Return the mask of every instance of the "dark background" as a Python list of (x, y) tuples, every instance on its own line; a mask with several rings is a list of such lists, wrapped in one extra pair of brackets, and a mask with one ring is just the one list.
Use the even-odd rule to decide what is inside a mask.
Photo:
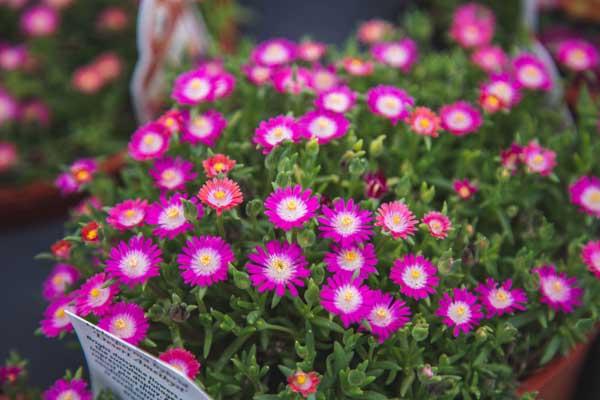
[[(74, 342), (51, 340), (32, 334), (37, 328), (45, 306), (41, 296), (41, 285), (52, 265), (32, 259), (36, 254), (47, 250), (51, 243), (63, 236), (63, 219), (41, 221), (14, 229), (0, 231), (0, 254), (2, 258), (2, 277), (0, 281), (0, 303), (4, 308), (0, 333), (0, 360), (5, 359), (9, 351), (14, 349), (30, 361), (31, 382), (44, 388), (62, 375), (67, 368), (75, 369), (84, 363), (81, 352)], [(300, 1), (295, 0), (237, 0), (251, 11), (252, 20), (242, 32), (260, 40), (275, 36), (281, 36), (296, 40), (308, 35), (317, 40), (334, 44), (343, 42), (354, 30), (359, 22), (373, 18), (383, 18), (396, 22), (407, 1), (401, 0), (325, 0)], [(577, 399), (600, 399), (600, 383), (597, 378), (600, 373), (600, 342), (597, 341), (589, 355), (587, 364), (582, 373)]]

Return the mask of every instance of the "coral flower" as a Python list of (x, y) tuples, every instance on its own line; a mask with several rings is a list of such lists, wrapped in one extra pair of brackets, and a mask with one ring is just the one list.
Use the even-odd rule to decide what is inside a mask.
[(122, 241), (115, 247), (110, 250), (110, 254), (106, 264), (106, 271), (118, 279), (123, 283), (132, 286), (145, 283), (151, 278), (159, 275), (159, 265), (162, 261), (162, 253), (159, 247), (153, 243), (151, 239), (140, 236), (136, 236), (129, 239), (127, 243)]
[(379, 19), (374, 19), (367, 21), (363, 22), (359, 27), (357, 35), (359, 41), (365, 44), (373, 44), (382, 41), (385, 37), (393, 32), (393, 25), (385, 20)]
[(284, 67), (274, 71), (272, 77), (272, 84), (277, 91), (281, 93), (286, 93), (294, 95), (298, 95), (303, 91), (309, 89), (312, 77), (311, 73), (308, 69), (300, 67), (298, 68)]
[(305, 41), (299, 44), (297, 48), (297, 55), (299, 59), (304, 61), (313, 63), (319, 61), (325, 54), (327, 50), (326, 44), (320, 42), (310, 41)]
[(116, 229), (123, 231), (134, 228), (134, 227), (143, 225), (146, 214), (148, 204), (146, 200), (136, 199), (128, 199), (114, 206), (108, 211), (107, 222)]
[[(19, 159), (17, 149), (14, 143), (8, 142), (4, 142), (0, 141), (0, 173), (7, 171), (13, 168), (17, 164)], [(0, 124), (1, 126), (1, 119)], [(1, 103), (0, 106), (1, 109)]]
[(560, 63), (572, 70), (578, 72), (595, 69), (600, 64), (600, 54), (597, 48), (592, 44), (584, 40), (578, 39), (567, 39), (560, 43), (557, 50), (557, 57)]
[(105, 81), (99, 69), (92, 65), (86, 65), (76, 69), (73, 73), (72, 82), (73, 87), (78, 91), (85, 94), (95, 94), (105, 85)]
[(474, 48), (483, 46), (489, 44), (493, 36), (495, 27), (495, 17), (491, 10), (483, 6), (476, 3), (467, 3), (457, 8), (453, 16), (452, 24), (450, 30), (450, 36), (461, 46), (467, 48)]
[(532, 54), (527, 53), (523, 53), (518, 56), (512, 61), (516, 81), (519, 86), (529, 89), (536, 90), (542, 90), (549, 91), (552, 87), (552, 80), (546, 66), (539, 58)]
[(296, 371), (287, 378), (289, 388), (294, 392), (301, 394), (304, 398), (308, 398), (312, 394), (316, 393), (318, 386), (320, 382), (320, 378), (316, 372), (310, 372), (306, 373), (302, 371)]
[(350, 123), (343, 115), (324, 110), (314, 110), (308, 112), (300, 118), (299, 123), (301, 131), (304, 137), (311, 139), (317, 139), (319, 144), (325, 144), (346, 134), (349, 128)]
[(204, 204), (216, 210), (217, 215), (219, 215), (224, 211), (230, 210), (243, 202), (243, 195), (237, 183), (227, 178), (214, 178), (211, 180), (206, 182), (201, 188), (198, 194), (198, 196)]
[(60, 259), (68, 259), (70, 256), (72, 246), (70, 242), (66, 240), (60, 240), (51, 245), (51, 251), (54, 256)]
[(252, 83), (259, 86), (264, 85), (270, 83), (274, 71), (273, 68), (260, 65), (248, 64), (242, 66), (242, 70), (247, 79)]
[(221, 154), (215, 154), (214, 156), (210, 157), (202, 162), (205, 174), (208, 178), (212, 178), (217, 176), (220, 174), (226, 175), (233, 169), (236, 164), (236, 161), (231, 159), (225, 155)]
[(169, 147), (170, 133), (162, 124), (151, 122), (137, 129), (132, 136), (128, 146), (129, 154), (134, 160), (141, 161), (158, 158), (164, 155)]
[(81, 236), (84, 242), (89, 243), (95, 243), (99, 242), (100, 238), (100, 225), (96, 221), (92, 221), (84, 225), (81, 229)]
[(467, 333), (477, 326), (484, 316), (481, 310), (481, 306), (477, 302), (477, 297), (465, 289), (454, 288), (452, 292), (452, 296), (445, 292), (439, 303), (439, 307), (435, 314), (442, 317), (444, 324), (453, 329), (453, 336), (458, 337), (461, 333)]
[(197, 377), (201, 366), (193, 354), (183, 348), (172, 348), (160, 354), (159, 359), (193, 380)]
[(519, 91), (519, 87), (512, 77), (507, 74), (495, 74), (490, 76), (490, 79), (481, 86), (480, 90), (482, 105), (486, 111), (491, 112), (499, 110), (508, 110), (514, 107), (521, 99), (521, 94)]
[(378, 291), (371, 291), (371, 304), (370, 309), (367, 313), (367, 319), (373, 335), (377, 337), (379, 342), (382, 343), (398, 330), (405, 326), (409, 319), (411, 314), (410, 310), (403, 301), (394, 299), (392, 295), (382, 292)]
[(380, 85), (368, 90), (366, 95), (369, 108), (374, 114), (382, 116), (391, 120), (394, 125), (400, 120), (408, 117), (410, 113), (410, 109), (414, 104), (414, 99), (407, 94), (404, 90), (391, 86)]
[(181, 112), (183, 125), (182, 128), (182, 141), (190, 143), (194, 145), (201, 143), (210, 147), (214, 147), (216, 141), (227, 126), (227, 122), (221, 113), (215, 110), (209, 110), (201, 114), (193, 116), (187, 109)]
[(114, 305), (110, 310), (108, 314), (99, 321), (98, 326), (104, 330), (135, 346), (145, 339), (147, 332), (149, 328), (149, 324), (142, 307), (136, 304), (122, 302)]
[(73, 266), (66, 264), (56, 264), (43, 284), (43, 289), (42, 293), (45, 299), (50, 300), (55, 300), (60, 297), (63, 297), (66, 292), (80, 277), (79, 271)]
[(338, 87), (327, 90), (320, 93), (315, 100), (315, 106), (319, 109), (337, 113), (344, 113), (350, 110), (354, 106), (356, 99), (356, 93), (346, 86), (338, 86)]
[(474, 51), (471, 56), (471, 61), (480, 68), (489, 73), (498, 73), (504, 70), (508, 63), (508, 57), (502, 48), (498, 46), (483, 46)]
[(193, 171), (194, 165), (193, 163), (178, 157), (176, 158), (166, 157), (155, 161), (149, 172), (154, 179), (156, 186), (161, 189), (173, 191), (178, 190), (184, 190), (187, 182), (194, 180), (197, 177), (197, 173)]
[(455, 180), (453, 183), (453, 189), (462, 200), (466, 200), (469, 199), (477, 193), (478, 189), (471, 181), (467, 179), (461, 180)]
[(397, 42), (381, 42), (377, 43), (372, 47), (371, 52), (374, 59), (388, 66), (399, 69), (406, 73), (409, 72), (414, 63), (417, 61), (418, 55), (418, 51), (416, 43), (411, 39), (405, 38)]
[(387, 203), (383, 203), (377, 211), (375, 226), (381, 226), (382, 231), (387, 232), (395, 239), (407, 239), (408, 237), (413, 235), (416, 229), (417, 220), (406, 204), (401, 201), (395, 201)]
[(116, 79), (120, 76), (123, 69), (123, 61), (117, 53), (110, 51), (101, 54), (96, 58), (93, 64), (102, 78), (106, 81), (112, 81)]
[[(188, 220), (185, 215), (183, 200), (187, 199), (187, 195), (177, 193), (168, 199), (162, 195), (160, 201), (149, 206), (147, 210), (146, 223), (156, 226), (152, 234), (162, 238), (174, 239), (176, 236), (189, 231), (193, 228), (193, 221)], [(187, 200), (194, 205), (199, 219), (203, 216), (203, 210), (201, 206), (197, 204), (197, 200), (194, 198)]]
[(89, 278), (79, 289), (76, 296), (75, 301), (78, 315), (82, 316), (86, 316), (92, 313), (98, 316), (105, 315), (110, 309), (112, 302), (118, 291), (117, 285), (110, 283), (108, 275), (104, 273), (99, 273)]
[(175, 81), (171, 95), (171, 96), (178, 104), (185, 105), (195, 105), (203, 102), (212, 101), (214, 97), (215, 86), (214, 83), (214, 77), (202, 70), (192, 70), (179, 75)]
[(597, 218), (600, 218), (600, 178), (593, 176), (583, 176), (569, 187), (570, 195), (570, 201), (584, 212)]
[(439, 137), (440, 119), (431, 109), (424, 107), (416, 107), (409, 116), (407, 122), (413, 131), (419, 135), (434, 137)]
[(422, 222), (427, 225), (427, 227), (431, 236), (438, 239), (444, 239), (448, 236), (448, 232), (452, 227), (450, 219), (445, 215), (439, 212), (432, 211), (429, 212), (423, 217)]
[(427, 297), (431, 294), (435, 294), (435, 289), (439, 284), (439, 279), (437, 275), (437, 268), (428, 260), (422, 256), (409, 253), (402, 258), (395, 261), (390, 272), (390, 279), (399, 286), (403, 294), (415, 299), (422, 299)]
[(129, 22), (129, 18), (126, 11), (123, 8), (115, 6), (109, 6), (102, 10), (98, 16), (96, 22), (97, 27), (102, 30), (111, 31), (120, 31), (126, 28)]
[(301, 135), (300, 127), (293, 117), (280, 115), (261, 122), (256, 130), (252, 141), (263, 149), (263, 154), (268, 154), (281, 143), (287, 141), (296, 142), (300, 139)]
[(359, 243), (368, 240), (373, 234), (371, 225), (372, 215), (370, 211), (361, 209), (359, 205), (354, 203), (354, 199), (350, 199), (346, 202), (344, 199), (337, 199), (333, 204), (333, 208), (326, 206), (322, 206), (322, 216), (318, 218), (319, 226), (322, 237), (331, 239), (344, 245), (349, 245), (355, 243)]
[(84, 158), (76, 161), (71, 165), (69, 169), (71, 174), (77, 185), (81, 185), (90, 182), (97, 171), (98, 170), (98, 166), (95, 160), (91, 159)]
[(297, 55), (297, 47), (295, 43), (285, 39), (276, 38), (258, 44), (252, 52), (251, 59), (257, 64), (269, 67), (277, 67), (294, 61)]
[(575, 307), (581, 305), (581, 298), (584, 291), (577, 286), (577, 279), (574, 277), (569, 277), (563, 272), (558, 273), (553, 265), (543, 265), (532, 270), (539, 275), (540, 283), (541, 302), (546, 304), (551, 308), (557, 311), (562, 311), (566, 313), (570, 313), (574, 311)]
[(374, 69), (373, 62), (369, 60), (364, 60), (360, 58), (354, 57), (347, 57), (342, 60), (342, 65), (345, 70), (349, 75), (356, 76), (367, 76), (372, 74)]
[(366, 317), (371, 305), (371, 301), (370, 290), (365, 286), (360, 284), (358, 280), (354, 280), (347, 276), (335, 275), (327, 279), (326, 283), (321, 290), (321, 304), (325, 310), (338, 316), (346, 329), (353, 323), (357, 323)]
[(42, 37), (49, 36), (55, 33), (60, 23), (60, 16), (55, 9), (42, 5), (34, 6), (24, 11), (21, 16), (20, 23), (21, 30), (27, 35), (33, 37)]
[(497, 316), (501, 316), (505, 314), (511, 314), (518, 310), (523, 311), (526, 309), (527, 297), (523, 289), (512, 289), (512, 282), (509, 278), (500, 285), (489, 277), (484, 284), (480, 284), (475, 291), (479, 292), (481, 303), (486, 307), (488, 319)]
[(600, 279), (600, 241), (590, 241), (583, 246), (581, 253), (581, 257), (583, 261), (588, 267), (588, 268), (596, 277)]
[(246, 266), (249, 273), (252, 284), (256, 287), (259, 292), (270, 291), (275, 291), (277, 296), (283, 297), (287, 289), (292, 297), (298, 296), (298, 292), (297, 287), (303, 287), (305, 279), (310, 276), (310, 271), (307, 267), (308, 263), (303, 255), (302, 250), (298, 245), (285, 242), (281, 243), (277, 241), (270, 241), (263, 247), (257, 246), (254, 251), (248, 255), (250, 261)]
[(279, 188), (269, 195), (265, 201), (265, 213), (269, 218), (270, 222), (277, 227), (286, 231), (295, 228), (301, 227), (309, 220), (314, 217), (320, 205), (318, 196), (312, 196), (312, 191), (309, 189), (304, 190), (299, 184), (293, 187)]
[(459, 101), (454, 103), (443, 106), (440, 110), (440, 116), (442, 127), (455, 136), (463, 136), (477, 131), (480, 127), (483, 121), (480, 113), (477, 108), (476, 108), (469, 103), (464, 101)]
[(377, 272), (376, 266), (377, 260), (374, 245), (368, 243), (363, 246), (355, 245), (337, 246), (333, 246), (332, 251), (326, 253), (323, 260), (327, 267), (328, 271), (335, 274), (353, 277), (358, 280), (366, 279), (371, 274)]
[(172, 109), (167, 111), (158, 118), (156, 122), (162, 125), (172, 134), (179, 132), (182, 128), (183, 124), (183, 118), (180, 110)]
[(65, 311), (75, 312), (75, 307), (71, 298), (66, 297), (55, 301), (47, 307), (44, 313), (44, 318), (41, 322), (41, 331), (45, 336), (50, 338), (59, 336), (62, 332), (71, 332), (73, 328)]
[(222, 238), (215, 236), (202, 236), (200, 237), (193, 237), (187, 240), (182, 253), (177, 258), (177, 260), (184, 282), (190, 285), (203, 287), (210, 286), (218, 282), (227, 280), (228, 269), (229, 263), (234, 262), (234, 255), (230, 247)]
[(84, 380), (75, 378), (70, 380), (62, 379), (58, 380), (47, 390), (43, 394), (43, 400), (93, 400), (93, 394), (87, 389), (87, 384)]
[(523, 148), (521, 157), (529, 173), (537, 173), (543, 176), (546, 176), (552, 173), (554, 168), (556, 165), (556, 153), (553, 151), (542, 147), (535, 141), (531, 141), (528, 145)]
[(522, 159), (523, 147), (517, 144), (513, 143), (508, 149), (502, 150), (500, 155), (501, 159), (502, 166), (509, 171), (513, 173), (517, 171), (518, 166)]

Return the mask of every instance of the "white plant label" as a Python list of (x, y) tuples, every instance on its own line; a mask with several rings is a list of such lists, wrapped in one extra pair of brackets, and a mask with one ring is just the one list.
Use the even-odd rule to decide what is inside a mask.
[(107, 389), (118, 398), (124, 400), (211, 400), (208, 395), (186, 376), (176, 369), (153, 356), (92, 324), (67, 310), (68, 316), (80, 342), (88, 365), (92, 389), (95, 397), (103, 390)]

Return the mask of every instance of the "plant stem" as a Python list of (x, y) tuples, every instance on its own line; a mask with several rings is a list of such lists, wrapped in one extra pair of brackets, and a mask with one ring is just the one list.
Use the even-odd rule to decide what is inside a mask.
[(252, 334), (246, 334), (236, 338), (223, 352), (221, 356), (215, 364), (214, 371), (216, 372), (220, 372), (226, 364), (237, 351), (242, 347), (245, 342)]
[(225, 230), (224, 225), (224, 218), (222, 214), (218, 215), (217, 215), (216, 221), (217, 219), (217, 227), (219, 235), (225, 240), (226, 238)]

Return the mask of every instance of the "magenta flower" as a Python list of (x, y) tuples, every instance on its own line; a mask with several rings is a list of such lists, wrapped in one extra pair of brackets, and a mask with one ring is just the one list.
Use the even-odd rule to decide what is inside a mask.
[(129, 154), (134, 160), (141, 161), (158, 158), (162, 156), (169, 148), (170, 133), (162, 124), (151, 122), (137, 129), (132, 136), (128, 146)]
[(454, 288), (451, 296), (445, 292), (439, 303), (439, 307), (435, 314), (442, 317), (443, 323), (449, 327), (453, 328), (453, 336), (458, 337), (461, 333), (467, 333), (477, 326), (484, 316), (481, 310), (481, 306), (477, 302), (477, 297), (465, 289)]
[(335, 275), (327, 279), (326, 283), (322, 288), (320, 293), (321, 299), (321, 304), (325, 310), (338, 316), (341, 320), (346, 329), (353, 323), (357, 323), (367, 316), (371, 306), (371, 300), (370, 291), (367, 286), (361, 285), (359, 281), (353, 280), (347, 276)]
[(319, 144), (325, 144), (346, 134), (349, 128), (350, 123), (343, 115), (324, 110), (314, 110), (308, 112), (301, 117), (298, 123), (303, 136), (310, 139), (317, 139)]
[(319, 42), (308, 40), (309, 41), (304, 41), (298, 45), (297, 50), (297, 55), (300, 60), (313, 63), (319, 61), (323, 57), (327, 50), (326, 44)]
[(590, 241), (583, 246), (581, 253), (581, 257), (583, 261), (588, 267), (589, 271), (593, 273), (596, 277), (600, 279), (600, 241)]
[(394, 201), (387, 203), (382, 203), (377, 212), (375, 226), (380, 226), (383, 232), (387, 232), (395, 239), (406, 239), (415, 233), (417, 221), (414, 215), (403, 201)]
[(147, 212), (147, 207), (148, 205), (146, 200), (136, 199), (128, 199), (114, 206), (108, 211), (107, 222), (109, 224), (116, 229), (123, 231), (139, 226), (143, 225)]
[(557, 50), (557, 57), (560, 63), (572, 70), (578, 72), (595, 69), (600, 64), (600, 54), (597, 48), (592, 43), (579, 39), (567, 39), (560, 43)]
[(299, 184), (293, 187), (279, 188), (269, 195), (265, 201), (265, 213), (269, 218), (270, 222), (277, 227), (286, 231), (295, 228), (301, 227), (309, 220), (314, 217), (320, 205), (318, 196), (312, 196), (312, 191), (309, 189), (304, 190)]
[(93, 394), (87, 389), (87, 384), (84, 380), (75, 378), (70, 380), (62, 379), (57, 380), (50, 388), (43, 393), (43, 400), (93, 400)]
[(179, 105), (195, 105), (203, 102), (212, 101), (214, 97), (215, 86), (214, 83), (214, 77), (205, 71), (201, 70), (192, 70), (179, 75), (175, 81), (171, 95), (171, 96)]
[(377, 337), (379, 342), (382, 343), (398, 330), (405, 326), (410, 319), (411, 312), (407, 305), (401, 300), (395, 300), (393, 296), (387, 293), (384, 293), (378, 290), (375, 290), (370, 292), (371, 303), (370, 308), (367, 314), (366, 318), (369, 323), (373, 335)]
[(437, 275), (437, 268), (428, 260), (422, 256), (409, 253), (402, 258), (395, 261), (390, 271), (390, 279), (400, 287), (401, 293), (417, 300), (425, 298), (435, 293), (435, 289), (439, 284), (439, 279)]
[(504, 70), (508, 63), (508, 57), (502, 48), (498, 46), (484, 46), (476, 49), (471, 56), (471, 61), (481, 69), (488, 73), (498, 73)]
[(325, 67), (319, 66), (314, 66), (310, 72), (309, 87), (318, 93), (325, 91), (330, 90), (340, 85), (340, 80), (336, 73), (336, 70), (334, 66)]
[(323, 260), (330, 272), (337, 275), (353, 277), (357, 280), (361, 281), (366, 278), (371, 274), (377, 272), (376, 266), (377, 260), (374, 245), (368, 243), (363, 246), (355, 245), (357, 244), (341, 246), (334, 245), (331, 252), (326, 252)]
[(135, 346), (145, 339), (147, 332), (149, 328), (149, 324), (142, 307), (133, 303), (120, 302), (112, 306), (108, 314), (101, 319), (98, 324), (99, 328), (104, 330)]
[(23, 12), (21, 16), (20, 23), (21, 30), (28, 36), (33, 37), (44, 37), (49, 36), (55, 33), (60, 23), (60, 15), (55, 9), (42, 5), (31, 7)]
[(452, 228), (452, 224), (449, 218), (445, 215), (439, 212), (432, 211), (429, 212), (423, 217), (422, 222), (427, 225), (427, 227), (431, 236), (438, 239), (444, 239), (448, 236), (448, 231)]
[(600, 218), (600, 178), (593, 176), (582, 176), (569, 187), (570, 197), (570, 201), (584, 212), (597, 218)]
[(482, 117), (478, 109), (473, 106), (469, 103), (464, 101), (460, 101), (443, 106), (439, 112), (443, 129), (444, 129), (456, 136), (463, 136), (477, 131), (483, 123)]
[(140, 236), (134, 236), (126, 244), (123, 240), (115, 247), (110, 250), (110, 255), (106, 263), (106, 271), (123, 283), (132, 286), (145, 283), (151, 278), (159, 275), (159, 265), (162, 261), (162, 253), (159, 247), (153, 243), (151, 239)]
[(414, 104), (414, 99), (411, 97), (403, 90), (392, 86), (379, 85), (367, 91), (367, 103), (371, 112), (389, 119), (394, 124), (410, 115), (410, 109)]
[(515, 78), (518, 85), (527, 89), (549, 91), (552, 87), (553, 83), (546, 66), (539, 58), (532, 54), (528, 53), (522, 53), (515, 58), (512, 62)]
[(251, 64), (247, 64), (242, 67), (242, 71), (248, 80), (252, 83), (259, 86), (267, 84), (271, 82), (272, 75), (274, 71), (273, 68), (260, 65)]
[(182, 200), (185, 199), (194, 204), (198, 215), (198, 219), (202, 218), (203, 214), (203, 210), (201, 205), (197, 204), (197, 199), (193, 198), (188, 200), (185, 194), (176, 193), (168, 199), (163, 195), (159, 201), (149, 206), (146, 217), (146, 223), (156, 226), (152, 234), (162, 238), (173, 239), (180, 234), (185, 233), (193, 229), (193, 221), (188, 220), (185, 215), (184, 206)]
[(188, 109), (181, 112), (183, 121), (181, 141), (195, 145), (201, 143), (210, 147), (214, 147), (215, 143), (227, 125), (227, 121), (222, 114), (215, 110), (209, 110), (203, 113), (192, 116)]
[(42, 294), (46, 300), (55, 300), (58, 298), (63, 297), (66, 292), (80, 277), (79, 271), (73, 266), (66, 264), (56, 264), (49, 275), (44, 282)]
[(75, 307), (71, 298), (65, 297), (51, 303), (44, 312), (44, 317), (41, 323), (41, 331), (45, 336), (50, 338), (59, 336), (62, 332), (71, 332), (73, 328), (65, 311), (67, 310), (71, 312), (75, 313)]
[(374, 59), (385, 65), (402, 70), (404, 73), (408, 73), (413, 65), (417, 61), (418, 55), (418, 49), (416, 44), (411, 38), (405, 38), (395, 42), (381, 42), (374, 44), (371, 49), (371, 53)]
[(110, 283), (107, 273), (99, 273), (89, 278), (79, 289), (76, 296), (75, 301), (78, 315), (82, 316), (86, 316), (92, 313), (99, 316), (105, 315), (110, 309), (112, 302), (118, 291), (117, 285)]
[(372, 217), (372, 213), (367, 210), (362, 210), (358, 204), (355, 204), (353, 199), (349, 199), (347, 202), (343, 199), (337, 199), (333, 204), (333, 208), (326, 206), (322, 206), (322, 216), (318, 218), (319, 226), (322, 237), (331, 239), (339, 243), (344, 246), (367, 241), (373, 234), (371, 225)]
[(494, 34), (495, 24), (495, 17), (491, 10), (477, 3), (467, 3), (457, 8), (453, 16), (452, 24), (450, 30), (450, 36), (461, 46), (467, 48), (477, 48), (489, 44)]
[(182, 348), (172, 348), (160, 354), (159, 359), (177, 370), (193, 380), (197, 377), (201, 366), (200, 364), (192, 353)]
[(303, 91), (309, 89), (312, 76), (311, 72), (305, 68), (300, 67), (296, 68), (288, 67), (282, 67), (282, 68), (275, 70), (272, 75), (272, 84), (277, 91), (281, 93), (286, 93), (294, 95), (298, 95)]
[(276, 38), (258, 44), (252, 52), (251, 57), (252, 61), (257, 64), (269, 67), (277, 67), (294, 61), (297, 55), (297, 48), (296, 44), (286, 39)]
[(523, 153), (523, 147), (517, 144), (513, 143), (508, 149), (502, 150), (500, 155), (501, 159), (502, 166), (512, 173), (516, 173), (519, 163), (521, 162)]
[(250, 279), (259, 292), (270, 291), (275, 291), (277, 296), (283, 297), (287, 289), (292, 297), (298, 296), (297, 286), (303, 287), (305, 279), (310, 276), (310, 271), (307, 267), (308, 263), (303, 255), (302, 250), (298, 245), (285, 242), (281, 243), (277, 241), (270, 241), (263, 247), (257, 246), (254, 251), (248, 255), (250, 261), (245, 265), (250, 275)]
[(457, 195), (463, 200), (468, 200), (477, 193), (478, 189), (473, 182), (468, 179), (461, 180), (453, 180), (453, 188)]
[[(511, 76), (503, 73), (504, 74), (495, 74), (491, 75), (488, 81), (481, 86), (480, 91), (483, 97), (490, 95), (497, 99), (499, 109), (505, 110), (509, 110), (519, 103), (522, 96), (519, 90), (519, 87)], [(487, 108), (486, 111), (490, 111)]]
[(190, 285), (203, 287), (210, 286), (218, 282), (227, 280), (228, 268), (229, 263), (234, 262), (234, 255), (230, 247), (222, 238), (215, 236), (201, 236), (188, 239), (182, 253), (177, 258), (177, 260), (184, 282)]
[(0, 87), (0, 126), (6, 123), (16, 120), (19, 114), (19, 106), (17, 100), (6, 91)]
[(527, 146), (523, 147), (521, 157), (529, 173), (537, 173), (543, 176), (551, 175), (556, 164), (556, 153), (553, 151), (542, 147), (535, 141), (531, 141)]
[(15, 71), (20, 69), (24, 66), (28, 56), (27, 52), (27, 48), (23, 45), (16, 45), (12, 46), (10, 45), (0, 44), (0, 68), (9, 71)]
[(224, 71), (214, 76), (212, 83), (214, 87), (213, 100), (217, 100), (229, 97), (233, 93), (235, 86), (236, 81), (235, 76), (228, 72)]
[(263, 149), (263, 154), (268, 154), (281, 143), (285, 141), (297, 142), (300, 139), (301, 133), (299, 125), (293, 117), (280, 115), (261, 122), (256, 130), (252, 141)]
[(569, 277), (563, 272), (557, 272), (554, 265), (543, 265), (532, 270), (539, 275), (540, 283), (541, 302), (546, 304), (556, 311), (562, 311), (568, 313), (573, 312), (575, 308), (581, 304), (581, 298), (583, 294), (583, 290), (577, 286), (577, 279), (574, 277)]
[(518, 310), (522, 312), (526, 310), (527, 297), (524, 290), (518, 288), (513, 290), (512, 285), (512, 281), (509, 279), (500, 284), (489, 277), (484, 284), (480, 284), (476, 290), (479, 294), (480, 300), (487, 311), (488, 319), (497, 316), (501, 316), (505, 314), (511, 314)]
[(153, 178), (157, 187), (163, 190), (171, 191), (184, 190), (186, 183), (196, 179), (197, 173), (193, 171), (194, 165), (193, 163), (178, 157), (176, 158), (166, 157), (155, 161), (149, 173)]
[(327, 90), (320, 93), (315, 100), (315, 107), (319, 109), (342, 114), (350, 110), (354, 106), (356, 99), (356, 93), (346, 86), (338, 86), (338, 87)]

